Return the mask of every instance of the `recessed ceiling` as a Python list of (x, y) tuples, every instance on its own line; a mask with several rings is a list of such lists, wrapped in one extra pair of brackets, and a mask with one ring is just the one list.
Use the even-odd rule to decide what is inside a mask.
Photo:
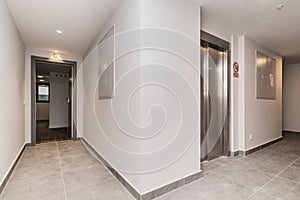
[[(24, 42), (27, 47), (33, 47), (48, 50), (52, 50), (56, 49), (64, 53), (68, 53), (83, 56), (93, 41), (96, 37), (102, 26), (110, 15), (120, 0), (38, 0), (7, 0), (7, 3), (13, 18)], [(57, 30), (62, 30), (61, 34), (57, 33)]]
[[(234, 34), (238, 36), (245, 35), (251, 39), (273, 51), (285, 57), (287, 62), (295, 62), (296, 60), (300, 61), (300, 11), (299, 13), (300, 4), (300, 0), (221, 0), (194, 0), (202, 6), (202, 23), (204, 27), (212, 25), (225, 32), (230, 34)], [(284, 7), (280, 11), (275, 7), (283, 3)]]

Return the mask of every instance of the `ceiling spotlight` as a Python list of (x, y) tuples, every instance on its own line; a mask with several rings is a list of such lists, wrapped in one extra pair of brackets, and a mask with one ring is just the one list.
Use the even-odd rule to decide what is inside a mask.
[(58, 34), (62, 34), (62, 31), (61, 30), (57, 30), (56, 31)]
[(276, 6), (274, 7), (279, 11), (280, 11), (284, 8), (284, 4), (279, 4)]
[(43, 78), (44, 77), (40, 75), (36, 76), (39, 78)]
[(60, 58), (59, 53), (54, 51), (52, 54), (52, 58), (55, 59), (59, 59)]
[(59, 51), (58, 50), (54, 50), (54, 53), (59, 53)]

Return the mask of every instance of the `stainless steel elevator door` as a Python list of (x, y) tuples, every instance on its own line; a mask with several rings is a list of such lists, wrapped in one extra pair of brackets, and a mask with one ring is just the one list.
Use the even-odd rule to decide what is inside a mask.
[(228, 132), (229, 132), (227, 107), (228, 103), (228, 69), (227, 71), (228, 63), (228, 51), (207, 42), (202, 41), (201, 44), (201, 160), (211, 160), (224, 155), (227, 155), (228, 151)]

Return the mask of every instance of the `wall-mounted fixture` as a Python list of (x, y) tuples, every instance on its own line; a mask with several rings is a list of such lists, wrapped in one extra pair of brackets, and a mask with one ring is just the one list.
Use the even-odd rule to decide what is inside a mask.
[(59, 59), (60, 58), (59, 53), (55, 52), (53, 53), (52, 54), (52, 58), (57, 59)]
[(279, 5), (275, 6), (275, 10), (276, 8), (279, 12), (280, 11), (284, 8), (284, 4), (277, 4)]

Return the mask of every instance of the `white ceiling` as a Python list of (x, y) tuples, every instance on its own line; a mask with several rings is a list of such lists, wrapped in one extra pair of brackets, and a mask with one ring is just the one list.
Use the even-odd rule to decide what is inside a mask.
[[(99, 30), (120, 0), (17, 0), (7, 0), (8, 5), (14, 19), (24, 41), (26, 46), (35, 47), (50, 50), (56, 49), (60, 51), (83, 56), (92, 42), (96, 37)], [(237, 35), (246, 35), (255, 41), (287, 58), (291, 62), (300, 59), (300, 0), (192, 0), (199, 3), (202, 7), (202, 13), (203, 25), (212, 25), (225, 32)], [(275, 10), (275, 6), (281, 3), (285, 5), (282, 11)], [(57, 28), (64, 32), (60, 35), (56, 33)]]
[[(300, 0), (194, 0), (202, 6), (202, 15), (203, 25), (212, 24), (216, 27), (225, 32), (234, 34), (239, 36), (241, 35), (245, 35), (260, 44), (287, 58), (286, 62), (294, 62), (300, 58)], [(276, 10), (275, 6), (279, 4), (283, 4), (286, 6), (280, 11)]]
[[(112, 12), (119, 0), (7, 0), (7, 3), (19, 31), (24, 42), (27, 47), (33, 47), (48, 50), (58, 50), (63, 53), (68, 53), (83, 56), (92, 42), (96, 37), (102, 26)], [(57, 34), (56, 29), (62, 30), (63, 34)]]

